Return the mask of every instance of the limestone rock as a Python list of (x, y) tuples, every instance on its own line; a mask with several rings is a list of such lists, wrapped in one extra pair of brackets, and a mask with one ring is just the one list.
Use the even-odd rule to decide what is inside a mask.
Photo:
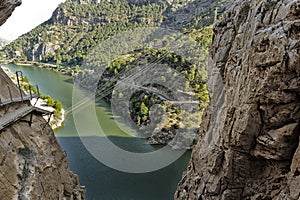
[(299, 199), (300, 197), (300, 190), (299, 186), (300, 180), (300, 164), (299, 166), (300, 160), (300, 147), (299, 145), (294, 155), (293, 160), (291, 166), (291, 170), (288, 177), (288, 190), (292, 199)]
[(238, 0), (228, 11), (221, 22), (214, 27), (214, 36), (210, 54), (211, 54), (213, 62), (208, 68), (210, 79), (208, 84), (211, 98), (210, 105), (205, 112), (200, 130), (200, 138), (192, 153), (192, 158), (175, 194), (175, 199), (227, 199), (288, 199), (295, 200), (300, 198), (299, 186), (300, 182), (300, 147), (299, 143), (300, 103), (300, 30), (300, 0)]

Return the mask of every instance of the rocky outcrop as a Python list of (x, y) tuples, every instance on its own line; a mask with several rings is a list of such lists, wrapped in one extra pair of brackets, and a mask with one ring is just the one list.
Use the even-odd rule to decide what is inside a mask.
[(299, 143), (300, 129), (300, 36), (300, 0), (283, 0), (279, 1), (269, 0), (241, 0), (231, 7), (222, 21), (214, 29), (214, 37), (211, 51), (213, 70), (209, 69), (210, 77), (209, 87), (211, 94), (211, 104), (204, 115), (201, 127), (199, 140), (193, 151), (189, 166), (182, 179), (175, 195), (175, 199), (288, 199), (295, 200), (300, 198), (300, 147)]
[(11, 15), (14, 10), (17, 6), (20, 6), (22, 1), (20, 0), (1, 0), (0, 3), (0, 26), (6, 22), (6, 21)]
[[(0, 199), (64, 199), (62, 198), (84, 200), (84, 188), (80, 188), (78, 177), (70, 172), (65, 155), (55, 138), (52, 130), (50, 127), (42, 117), (38, 115), (33, 115), (33, 122), (30, 127), (28, 123), (20, 121), (14, 124), (0, 133), (0, 180), (1, 186), (0, 191)], [(14, 106), (10, 105), (9, 108), (13, 110), (18, 108), (22, 105), (15, 104)], [(29, 121), (30, 115), (22, 119)], [(1, 107), (1, 114), (7, 107)]]

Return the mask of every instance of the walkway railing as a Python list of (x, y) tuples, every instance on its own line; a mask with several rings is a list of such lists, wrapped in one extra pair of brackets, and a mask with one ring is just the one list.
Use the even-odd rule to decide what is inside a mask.
[(0, 106), (2, 106), (13, 103), (17, 103), (22, 102), (28, 100), (32, 100), (34, 98), (39, 98), (39, 95), (35, 94), (31, 95), (27, 95), (23, 97), (15, 98), (6, 99), (2, 100), (0, 97)]
[[(21, 71), (16, 71), (17, 85), (13, 85), (18, 88), (19, 94), (21, 96), (17, 97), (12, 97), (15, 96), (12, 92), (13, 89), (15, 90), (16, 88), (11, 88), (8, 84), (7, 89), (7, 93), (9, 94), (9, 98), (7, 99), (2, 99), (0, 95), (0, 106), (2, 106), (13, 103), (17, 103), (29, 100), (33, 100), (31, 99), (36, 98), (38, 99), (40, 97), (39, 94), (39, 88), (36, 84), (37, 94), (32, 94), (32, 91), (30, 87), (29, 90), (29, 94), (24, 93), (21, 88), (20, 82), (23, 81), (23, 75)], [(9, 84), (9, 83), (13, 83), (11, 79), (5, 74), (3, 70), (1, 70), (4, 74), (0, 77)]]

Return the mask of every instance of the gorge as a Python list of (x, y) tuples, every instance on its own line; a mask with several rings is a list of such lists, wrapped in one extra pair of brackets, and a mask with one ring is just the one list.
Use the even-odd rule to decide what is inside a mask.
[[(182, 174), (186, 167), (190, 156), (190, 152), (186, 152), (182, 157), (171, 165), (163, 169), (149, 173), (139, 174), (132, 174), (118, 171), (106, 166), (94, 158), (88, 151), (82, 143), (78, 135), (72, 113), (66, 116), (64, 126), (55, 131), (55, 136), (66, 155), (71, 170), (79, 176), (80, 183), (86, 187), (86, 199), (110, 199), (114, 198), (135, 199), (144, 199), (148, 200), (157, 199), (171, 199)], [(155, 146), (145, 145), (146, 140), (132, 137), (123, 131), (126, 127), (124, 126), (122, 131), (111, 117), (111, 109), (108, 103), (102, 101), (95, 109), (103, 132), (95, 131), (88, 127), (85, 132), (85, 136), (81, 135), (82, 138), (91, 141), (102, 141), (103, 133), (105, 133), (113, 143), (117, 144), (121, 148), (136, 152), (143, 152), (157, 150), (161, 146)], [(61, 101), (64, 108), (69, 108), (72, 104), (72, 96), (73, 86), (69, 76), (65, 76), (52, 70), (35, 67), (6, 65), (12, 71), (16, 71), (21, 70), (26, 77), (34, 84), (38, 84), (41, 91), (46, 95), (52, 95), (52, 97)], [(80, 111), (80, 120), (89, 127), (94, 125), (90, 121), (90, 108)]]
[[(151, 1), (155, 5), (143, 8), (156, 10), (149, 16), (140, 6), (146, 2), (129, 1), (135, 9), (141, 12), (128, 18), (121, 12), (113, 16), (101, 13), (101, 18), (84, 15), (83, 8), (90, 9), (99, 1), (79, 1), (68, 1), (57, 9), (51, 19), (31, 32), (24, 35), (1, 51), (2, 58), (15, 59), (19, 61), (41, 61), (56, 65), (60, 68), (76, 71), (86, 56), (83, 51), (94, 46), (94, 42), (108, 37), (109, 31), (99, 38), (95, 38), (96, 32), (109, 29), (114, 33), (141, 25), (169, 26), (173, 22), (174, 28), (189, 34), (201, 44), (209, 45), (212, 27), (212, 18), (219, 20), (214, 26), (211, 46), (209, 50), (211, 59), (207, 68), (208, 76), (207, 86), (209, 91), (210, 105), (204, 110), (196, 144), (193, 149), (188, 169), (184, 172), (173, 199), (221, 199), (225, 200), (238, 199), (287, 199), (296, 200), (300, 198), (300, 147), (299, 143), (300, 129), (300, 67), (300, 42), (299, 33), (300, 0), (245, 0), (233, 1), (223, 17), (217, 18), (218, 11), (214, 6), (221, 7), (219, 15), (226, 9), (221, 5), (225, 1), (215, 1), (209, 6), (211, 1), (169, 1), (165, 4), (158, 0)], [(51, 129), (40, 130), (39, 125), (45, 122), (38, 116), (34, 117), (36, 125), (31, 128), (42, 134), (41, 139), (19, 133), (28, 131), (28, 124), (18, 123), (0, 135), (4, 144), (11, 137), (11, 152), (20, 169), (13, 171), (9, 168), (1, 168), (9, 160), (5, 154), (8, 148), (2, 147), (3, 159), (0, 169), (1, 174), (6, 169), (12, 180), (8, 184), (2, 198), (27, 195), (26, 189), (31, 190), (33, 199), (40, 195), (45, 195), (45, 199), (72, 198), (84, 199), (84, 189), (80, 187), (77, 177), (69, 172), (66, 158), (54, 137)], [(88, 158), (91, 171), (102, 173), (99, 177), (90, 177), (88, 173), (81, 175), (80, 179), (89, 184), (87, 191), (91, 188), (96, 193), (88, 195), (90, 199), (100, 197), (106, 198), (141, 199), (169, 199), (176, 182), (189, 158), (188, 154), (156, 174), (132, 175), (112, 172), (107, 168), (96, 164), (95, 160), (85, 152), (79, 141), (71, 137), (66, 138), (64, 134), (58, 134), (58, 140), (65, 150), (70, 153), (68, 158), (77, 173), (86, 167), (82, 161)], [(27, 175), (37, 169), (33, 158), (49, 163), (38, 155), (40, 146), (50, 157), (53, 164), (44, 169), (51, 170), (57, 185), (49, 181), (48, 187), (53, 190), (58, 186), (58, 193), (50, 192), (61, 196), (51, 196), (40, 187), (29, 187), (27, 183), (32, 177)], [(123, 148), (135, 151), (152, 151), (159, 147), (141, 145), (146, 141), (110, 135), (110, 139)], [(103, 101), (96, 109), (103, 109), (97, 118), (109, 118), (109, 109)], [(119, 178), (126, 187), (114, 186), (112, 178)], [(22, 69), (30, 74), (35, 72), (19, 66), (10, 65), (11, 69)], [(51, 154), (47, 150), (51, 145), (44, 145), (50, 140), (55, 147)], [(61, 36), (65, 45), (61, 50), (57, 40)], [(95, 183), (112, 190), (102, 191), (91, 182)], [(102, 23), (98, 28), (87, 25), (95, 21)], [(89, 139), (94, 140), (95, 134), (86, 131)], [(150, 184), (157, 185), (155, 192), (151, 194)], [(195, 17), (190, 14), (187, 8), (195, 9)], [(45, 75), (48, 69), (34, 69)], [(4, 11), (6, 17), (10, 15), (11, 7), (8, 3), (9, 11)], [(73, 11), (80, 16), (81, 21), (72, 15)], [(56, 177), (59, 171), (63, 171), (64, 177)], [(66, 32), (56, 31), (63, 27), (67, 27)], [(20, 105), (12, 105), (11, 110), (18, 109)], [(107, 132), (122, 134), (115, 129)], [(62, 79), (61, 84), (67, 84), (69, 80)], [(36, 175), (49, 176), (48, 172), (42, 173)], [(113, 73), (121, 68), (116, 65)], [(0, 181), (7, 184), (7, 181), (0, 177)], [(107, 123), (108, 129), (115, 126)], [(83, 118), (90, 114), (83, 112)], [(147, 184), (139, 184), (147, 179)], [(121, 7), (128, 4), (116, 4)], [(196, 9), (198, 4), (204, 7)], [(117, 23), (120, 29), (114, 29)], [(83, 34), (90, 31), (95, 34)], [(8, 111), (3, 107), (3, 114)], [(39, 147), (31, 146), (32, 142)], [(15, 56), (16, 50), (20, 56)], [(73, 37), (66, 37), (69, 33)], [(32, 79), (39, 79), (38, 75)], [(60, 178), (67, 181), (60, 182)], [(105, 3), (101, 5), (112, 6)], [(88, 73), (95, 72), (91, 69)], [(65, 131), (64, 126), (60, 131)], [(72, 117), (66, 120), (72, 121)], [(8, 167), (14, 164), (8, 163)], [(74, 9), (71, 13), (70, 8)]]
[[(185, 76), (185, 88), (191, 88), (200, 102), (199, 111), (200, 114), (206, 106), (208, 101), (208, 95), (206, 87), (206, 73), (203, 64), (196, 67), (185, 58), (168, 51), (152, 49), (145, 49), (141, 51), (129, 52), (129, 60), (122, 58), (117, 59), (109, 66), (99, 66), (100, 59), (91, 64), (93, 67), (84, 69), (82, 64), (87, 62), (93, 49), (97, 49), (100, 44), (113, 36), (127, 31), (161, 26), (164, 30), (174, 29), (185, 33), (183, 34), (206, 51), (211, 40), (212, 24), (224, 10), (229, 0), (218, 0), (211, 3), (207, 0), (195, 1), (176, 1), (168, 2), (156, 1), (146, 2), (142, 1), (138, 3), (129, 1), (103, 1), (99, 2), (93, 1), (74, 1), (68, 0), (58, 6), (50, 19), (29, 32), (23, 35), (3, 48), (0, 52), (0, 58), (15, 63), (22, 63), (45, 66), (76, 77), (80, 86), (88, 89), (92, 86), (98, 71), (107, 68), (104, 78), (110, 80), (116, 77), (123, 77), (122, 73), (126, 73), (141, 63), (158, 61), (167, 68), (172, 68), (179, 72), (174, 73), (174, 78), (178, 73)], [(167, 111), (168, 118), (157, 135), (150, 137), (149, 143), (156, 144), (171, 144), (175, 148), (191, 148), (195, 142), (196, 129), (199, 125), (194, 116), (189, 120), (195, 122), (187, 126), (194, 127), (193, 134), (187, 134), (176, 141), (169, 143), (175, 137), (175, 133), (184, 123), (180, 122), (182, 118), (181, 110), (173, 106), (168, 106), (166, 101), (158, 103)], [(136, 93), (131, 99), (132, 103), (130, 114), (133, 121), (140, 127), (150, 124), (150, 109), (156, 101), (156, 95), (143, 92), (140, 94)], [(111, 94), (107, 93), (104, 98), (110, 100)], [(181, 95), (186, 95), (188, 91), (182, 91)], [(145, 99), (140, 102), (141, 95)], [(167, 79), (162, 74), (161, 79)], [(103, 85), (108, 85), (106, 80)], [(89, 72), (95, 72), (92, 76)], [(188, 10), (195, 7), (193, 11)], [(199, 113), (198, 119), (202, 117)], [(117, 95), (122, 97), (121, 93)]]

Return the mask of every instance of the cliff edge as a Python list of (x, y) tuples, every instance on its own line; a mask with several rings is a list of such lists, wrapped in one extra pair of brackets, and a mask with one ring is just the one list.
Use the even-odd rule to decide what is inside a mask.
[(74, 199), (79, 200), (84, 199), (85, 193), (85, 189), (81, 187), (77, 176), (71, 173), (67, 161), (66, 156), (57, 142), (53, 131), (50, 126), (45, 120), (42, 115), (50, 113), (30, 105), (30, 96), (19, 90), (19, 89), (5, 73), (1, 68), (0, 70), (1, 91), (0, 94), (0, 181), (1, 185), (0, 190), (0, 199), (6, 200), (15, 199)]
[(175, 199), (223, 199), (288, 199), (295, 200), (300, 198), (300, 147), (299, 143), (300, 125), (300, 8), (300, 0), (239, 0), (228, 11), (221, 22), (214, 27), (214, 37), (211, 51), (213, 70), (209, 68), (210, 78), (209, 87), (211, 98), (211, 104), (207, 109), (203, 117), (198, 144), (194, 148), (189, 166), (182, 179), (175, 195)]
[[(85, 188), (81, 187), (77, 176), (70, 172), (66, 157), (60, 146), (57, 142), (53, 131), (47, 122), (43, 119), (42, 115), (48, 113), (31, 105), (30, 101), (30, 97), (20, 90), (4, 72), (1, 68), (0, 71), (0, 163), (0, 200), (23, 199), (39, 200), (42, 199), (72, 199), (81, 200), (85, 198)], [(15, 7), (19, 5), (21, 1), (4, 1), (0, 1), (0, 24), (3, 24), (13, 11)]]

